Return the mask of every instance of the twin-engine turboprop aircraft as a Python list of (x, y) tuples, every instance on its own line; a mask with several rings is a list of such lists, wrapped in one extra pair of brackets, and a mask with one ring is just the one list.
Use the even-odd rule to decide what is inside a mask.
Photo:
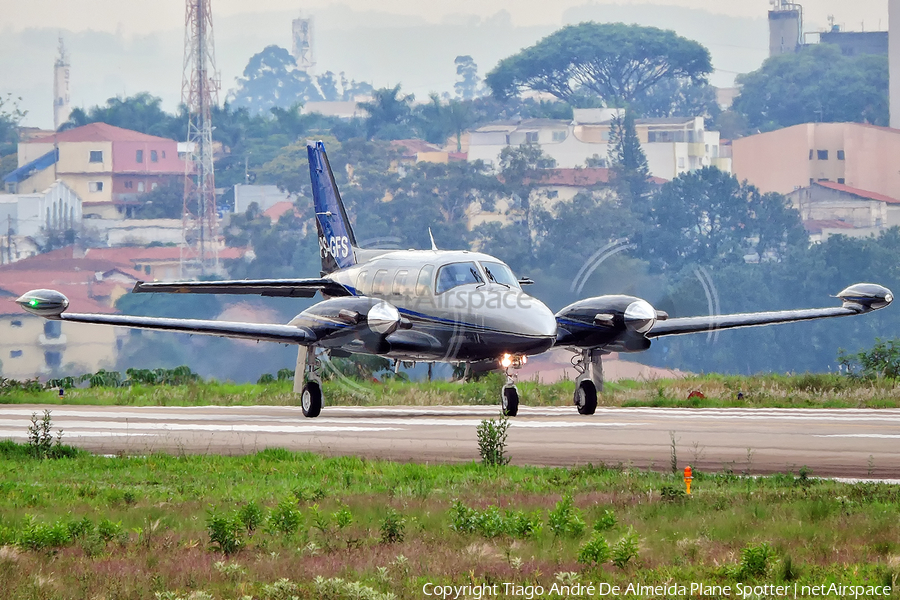
[(136, 283), (133, 292), (239, 294), (309, 298), (320, 292), (325, 299), (300, 313), (286, 325), (95, 314), (67, 313), (68, 299), (54, 290), (34, 290), (16, 300), (27, 311), (49, 319), (279, 342), (299, 345), (293, 390), (300, 392), (303, 415), (311, 417), (319, 416), (323, 401), (317, 348), (333, 356), (364, 352), (402, 361), (446, 362), (506, 369), (508, 379), (499, 396), (505, 414), (516, 415), (520, 397), (510, 370), (520, 367), (527, 357), (560, 345), (573, 351), (578, 372), (574, 402), (580, 414), (594, 414), (603, 380), (601, 356), (610, 352), (638, 352), (648, 349), (655, 337), (867, 313), (891, 304), (893, 297), (887, 288), (866, 282), (849, 286), (836, 296), (843, 302), (840, 307), (681, 318), (671, 318), (638, 297), (615, 295), (590, 298), (569, 305), (554, 315), (544, 304), (521, 290), (530, 281), (517, 279), (507, 265), (492, 256), (476, 252), (433, 249), (404, 251), (363, 249), (358, 246), (330, 168), (322, 141), (307, 145), (322, 268), (321, 278), (297, 279)]

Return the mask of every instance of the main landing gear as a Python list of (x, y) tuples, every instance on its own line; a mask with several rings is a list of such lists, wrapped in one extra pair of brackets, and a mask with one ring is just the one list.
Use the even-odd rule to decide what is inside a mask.
[(305, 346), (299, 346), (294, 381), (293, 391), (300, 394), (302, 412), (305, 417), (312, 418), (316, 417), (320, 414), (323, 403), (323, 398), (321, 380), (319, 373), (321, 366), (313, 348)]
[(598, 349), (586, 349), (581, 351), (581, 355), (573, 358), (573, 366), (580, 373), (575, 381), (576, 386), (574, 396), (574, 403), (580, 415), (594, 415), (597, 405), (598, 392), (603, 390), (602, 352)]

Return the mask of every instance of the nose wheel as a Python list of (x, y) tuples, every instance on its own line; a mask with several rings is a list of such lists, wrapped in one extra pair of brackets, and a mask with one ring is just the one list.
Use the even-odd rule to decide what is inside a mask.
[(315, 381), (308, 381), (303, 385), (301, 393), (301, 408), (304, 416), (310, 418), (316, 417), (320, 414), (322, 406), (322, 393), (320, 384)]
[(517, 415), (519, 402), (519, 396), (518, 391), (514, 383), (510, 383), (511, 379), (508, 376), (508, 383), (501, 389), (501, 404), (502, 412), (504, 416), (512, 417)]

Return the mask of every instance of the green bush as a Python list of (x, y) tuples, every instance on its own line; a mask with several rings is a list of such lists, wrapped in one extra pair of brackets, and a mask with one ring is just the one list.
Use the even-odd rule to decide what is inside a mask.
[(550, 529), (556, 537), (576, 538), (582, 535), (585, 527), (585, 523), (583, 519), (581, 510), (574, 507), (572, 494), (564, 494), (561, 500), (557, 502), (555, 508), (549, 513), (548, 520), (548, 525)]
[(451, 528), (462, 533), (477, 533), (483, 537), (492, 538), (504, 535), (522, 539), (539, 535), (543, 526), (540, 511), (536, 511), (529, 513), (522, 511), (512, 511), (508, 510), (501, 514), (499, 508), (492, 505), (481, 511), (467, 507), (457, 499), (450, 510)]
[(33, 517), (28, 516), (17, 538), (17, 546), (32, 550), (39, 550), (62, 547), (72, 543), (73, 538), (67, 523), (59, 521), (53, 524), (38, 523)]
[(236, 514), (227, 515), (216, 513), (209, 513), (206, 524), (210, 540), (211, 547), (227, 555), (233, 554), (242, 548), (244, 544), (241, 534), (243, 526)]
[(97, 528), (97, 532), (101, 539), (107, 542), (122, 537), (123, 531), (121, 521), (115, 522), (105, 518), (98, 522)]
[(480, 456), (483, 464), (487, 466), (503, 466), (509, 463), (510, 458), (506, 455), (505, 450), (509, 421), (506, 416), (502, 416), (498, 419), (490, 419), (482, 420), (477, 428), (477, 436)]
[(296, 506), (295, 502), (290, 498), (284, 498), (269, 515), (268, 524), (270, 530), (276, 532), (286, 535), (291, 535), (297, 532), (303, 520), (302, 514)]
[(580, 547), (577, 559), (579, 563), (589, 566), (602, 564), (610, 559), (610, 549), (608, 543), (602, 536), (595, 534), (591, 539)]
[(615, 528), (617, 521), (614, 512), (606, 508), (594, 524), (593, 529), (597, 532), (607, 531)]
[(631, 526), (623, 537), (613, 545), (611, 552), (613, 564), (621, 569), (625, 569), (629, 562), (638, 557), (639, 549), (638, 543), (639, 539)]
[(404, 541), (405, 535), (405, 518), (395, 510), (393, 508), (389, 508), (384, 519), (382, 521), (380, 526), (381, 538), (382, 543), (387, 544)]
[(255, 530), (264, 522), (265, 517), (263, 509), (252, 499), (250, 502), (237, 511), (237, 515), (238, 519), (247, 531), (248, 535), (252, 535)]

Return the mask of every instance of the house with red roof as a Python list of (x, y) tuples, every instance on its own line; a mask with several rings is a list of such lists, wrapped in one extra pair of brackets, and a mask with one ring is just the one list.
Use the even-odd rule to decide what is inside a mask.
[(56, 289), (66, 295), (72, 308), (79, 312), (113, 313), (116, 300), (132, 288), (138, 278), (133, 268), (117, 259), (78, 257), (71, 247), (39, 255), (0, 267), (0, 377), (23, 379), (69, 372), (84, 373), (114, 366), (124, 330), (117, 328), (96, 327), (86, 324), (47, 320), (24, 312), (15, 302), (16, 298), (30, 290), (44, 288)]
[(176, 178), (184, 177), (185, 163), (179, 158), (176, 141), (97, 122), (49, 135), (35, 137), (18, 144), (18, 168), (4, 177), (4, 185), (8, 194), (25, 194), (39, 192), (48, 188), (55, 180), (61, 180), (82, 199), (84, 216), (97, 215), (104, 218), (119, 219), (128, 217), (139, 196)]
[(796, 190), (786, 195), (798, 211), (813, 242), (821, 241), (832, 235), (839, 234), (854, 237), (864, 237), (875, 235), (887, 228), (900, 225), (900, 200), (884, 194), (861, 189), (830, 181), (817, 181)]

